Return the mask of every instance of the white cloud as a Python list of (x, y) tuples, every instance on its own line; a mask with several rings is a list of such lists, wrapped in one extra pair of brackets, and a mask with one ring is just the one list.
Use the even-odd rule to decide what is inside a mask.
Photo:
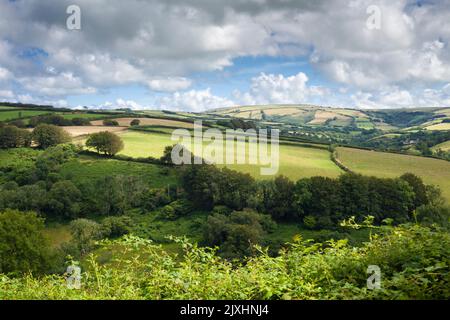
[(323, 96), (327, 91), (325, 88), (307, 85), (308, 77), (303, 72), (299, 72), (298, 74), (286, 77), (281, 74), (269, 74), (261, 73), (259, 76), (252, 79), (250, 91), (245, 93), (236, 92), (235, 94), (236, 98), (240, 103), (252, 105), (259, 104), (299, 104), (304, 103), (309, 100), (313, 100), (319, 96)]
[(15, 97), (15, 95), (13, 91), (9, 90), (0, 90), (0, 98), (2, 98), (11, 99)]
[(192, 85), (192, 81), (189, 79), (182, 77), (168, 77), (166, 78), (162, 78), (154, 79), (150, 80), (147, 82), (150, 89), (156, 91), (171, 92), (175, 91), (184, 90), (188, 88)]
[(431, 89), (429, 88), (412, 92), (406, 90), (402, 90), (397, 87), (389, 87), (384, 89), (384, 90), (372, 92), (366, 92), (360, 91), (352, 95), (351, 96), (352, 104), (358, 108), (371, 109), (394, 108), (428, 107), (450, 107), (450, 92), (447, 93), (448, 85), (435, 89)]
[(156, 104), (162, 109), (175, 110), (184, 110), (196, 112), (204, 111), (204, 110), (216, 108), (233, 106), (234, 104), (231, 100), (211, 94), (210, 88), (203, 90), (192, 90), (185, 92), (176, 92), (169, 96), (163, 97), (159, 99)]
[[(146, 108), (133, 100), (127, 100), (120, 98), (114, 102), (110, 102), (108, 101), (104, 103), (97, 106), (93, 106), (90, 108), (103, 109), (109, 110), (116, 109), (124, 109), (141, 110)], [(78, 108), (82, 108), (80, 105)]]
[(10, 79), (12, 77), (12, 73), (7, 69), (0, 66), (0, 81), (2, 81)]
[(65, 99), (45, 99), (27, 94), (19, 94), (10, 99), (7, 99), (7, 101), (11, 102), (30, 103), (28, 104), (46, 105), (53, 106), (59, 108), (65, 108), (70, 107)]
[[(132, 84), (146, 85), (151, 91), (174, 92), (180, 97), (169, 97), (179, 105), (191, 105), (182, 101), (186, 93), (179, 93), (191, 87), (190, 74), (197, 72), (221, 70), (233, 64), (234, 58), (251, 56), (298, 57), (309, 59), (311, 65), (328, 78), (347, 88), (350, 99), (384, 105), (422, 104), (418, 99), (427, 100), (421, 93), (412, 93), (414, 86), (433, 88), (450, 82), (450, 6), (448, 0), (423, 2), (419, 7), (414, 0), (372, 0), (302, 1), (294, 0), (272, 1), (261, 0), (253, 1), (239, 0), (227, 2), (216, 0), (202, 1), (182, 0), (127, 0), (77, 0), (82, 10), (82, 30), (74, 32), (65, 28), (65, 10), (72, 0), (0, 1), (0, 80), (19, 82), (23, 87), (23, 94), (32, 93), (49, 97), (91, 93), (107, 88)], [(308, 86), (307, 79), (298, 74), (290, 77), (268, 75), (253, 81), (248, 93), (238, 93), (238, 100), (257, 103), (271, 102), (290, 103), (327, 101), (329, 93), (325, 88)], [(366, 10), (369, 5), (379, 5), (382, 20), (380, 30), (369, 30), (366, 26), (367, 15)], [(38, 63), (24, 58), (26, 50), (41, 48), (45, 53)], [(202, 93), (206, 99), (228, 103), (228, 99)], [(396, 88), (393, 93), (382, 93), (386, 88)], [(198, 89), (193, 96), (203, 96)]]
[(26, 90), (48, 96), (53, 96), (75, 94), (90, 94), (96, 92), (96, 88), (92, 87), (85, 87), (79, 77), (75, 77), (72, 73), (66, 72), (55, 76), (51, 75), (46, 77), (41, 76), (39, 77), (22, 78), (18, 80), (23, 86)]

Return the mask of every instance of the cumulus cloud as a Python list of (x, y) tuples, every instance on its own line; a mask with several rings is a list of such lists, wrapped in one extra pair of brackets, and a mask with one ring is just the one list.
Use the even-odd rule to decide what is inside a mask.
[(0, 90), (0, 98), (7, 99), (11, 99), (15, 97), (15, 95), (13, 91), (9, 90)]
[(185, 92), (176, 92), (172, 95), (163, 97), (158, 100), (156, 104), (162, 109), (175, 110), (185, 110), (195, 112), (200, 112), (205, 110), (210, 109), (225, 107), (229, 107), (234, 105), (233, 101), (222, 97), (216, 96), (212, 94), (210, 88), (203, 90), (192, 90)]
[(259, 76), (252, 79), (250, 91), (245, 93), (236, 92), (235, 95), (236, 99), (242, 104), (250, 105), (261, 104), (299, 104), (304, 103), (309, 100), (313, 100), (319, 96), (323, 96), (327, 91), (325, 88), (307, 85), (308, 79), (307, 75), (302, 72), (295, 75), (286, 77), (281, 74), (269, 74), (261, 73)]
[(368, 92), (359, 91), (351, 96), (351, 100), (348, 104), (357, 108), (370, 109), (397, 108), (420, 107), (450, 107), (450, 92), (447, 92), (448, 88), (448, 84), (440, 88), (434, 89), (427, 88), (422, 90), (417, 90), (414, 92), (400, 89), (397, 87), (390, 87), (380, 91)]
[[(305, 59), (329, 81), (337, 82), (338, 86), (347, 88), (347, 98), (363, 105), (417, 105), (428, 100), (426, 94), (413, 92), (415, 86), (434, 88), (450, 82), (450, 0), (418, 2), (411, 0), (339, 0), (335, 1), (261, 0), (209, 1), (181, 0), (166, 1), (160, 0), (81, 0), (75, 1), (82, 9), (81, 30), (70, 31), (66, 27), (66, 7), (74, 2), (70, 0), (29, 0), (25, 1), (1, 1), (0, 6), (0, 80), (18, 83), (23, 94), (37, 94), (48, 98), (78, 94), (93, 94), (111, 87), (139, 84), (153, 91), (173, 93), (159, 100), (169, 107), (179, 108), (183, 105), (194, 110), (208, 107), (206, 102), (230, 104), (230, 98), (216, 97), (208, 90), (182, 91), (191, 88), (191, 73), (220, 71), (232, 64), (236, 58), (249, 56), (294, 57)], [(262, 75), (250, 80), (250, 92), (240, 93), (231, 99), (253, 103), (277, 103), (322, 102), (330, 99), (329, 88), (308, 85), (306, 74), (299, 73), (293, 76)], [(368, 16), (366, 9), (372, 5), (378, 6), (381, 13), (380, 29), (371, 30), (366, 27)], [(386, 87), (394, 90), (388, 94)]]
[[(123, 109), (140, 110), (146, 108), (135, 101), (131, 100), (127, 100), (120, 98), (114, 102), (110, 102), (108, 101), (97, 106), (91, 106), (98, 109), (101, 109), (110, 110), (115, 109)], [(78, 108), (85, 108), (80, 106), (79, 106)]]
[(12, 76), (11, 72), (7, 69), (2, 67), (0, 67), (0, 81), (7, 80), (11, 78)]
[(78, 94), (86, 94), (95, 93), (96, 89), (93, 87), (84, 87), (82, 81), (79, 77), (75, 77), (72, 73), (68, 72), (66, 73), (62, 73), (55, 76), (51, 75), (46, 77), (42, 76), (36, 77), (22, 78), (18, 79), (25, 89), (32, 92), (36, 92), (42, 95), (53, 96), (63, 95)]
[(167, 77), (169, 78), (164, 78), (152, 79), (147, 82), (150, 89), (155, 91), (170, 92), (182, 90), (184, 90), (188, 88), (192, 85), (192, 81), (189, 79), (182, 77)]

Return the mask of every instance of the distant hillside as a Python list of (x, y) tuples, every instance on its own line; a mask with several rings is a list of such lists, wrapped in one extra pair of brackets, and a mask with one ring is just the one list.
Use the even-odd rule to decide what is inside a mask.
[(240, 118), (269, 122), (275, 122), (296, 125), (324, 126), (339, 127), (356, 127), (362, 129), (369, 129), (392, 130), (404, 128), (418, 127), (434, 130), (447, 130), (447, 125), (450, 120), (450, 108), (425, 108), (417, 109), (365, 110), (323, 107), (310, 105), (266, 105), (262, 106), (244, 106), (216, 109), (206, 113), (216, 115)]

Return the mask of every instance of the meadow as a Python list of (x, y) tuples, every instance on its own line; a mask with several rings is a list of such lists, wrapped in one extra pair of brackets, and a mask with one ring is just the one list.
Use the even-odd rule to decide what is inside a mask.
[(432, 150), (436, 150), (441, 149), (443, 151), (450, 151), (450, 141), (446, 141), (446, 142), (441, 143), (432, 147)]
[(75, 118), (92, 119), (92, 120), (97, 119), (104, 118), (112, 115), (107, 114), (95, 113), (81, 113), (78, 112), (74, 113), (57, 113), (59, 114), (65, 118), (71, 120)]
[(12, 111), (4, 111), (0, 112), (0, 121), (9, 121), (17, 119), (30, 117), (48, 114), (52, 113), (53, 112), (45, 111), (24, 110), (16, 110)]
[[(320, 175), (330, 177), (336, 177), (342, 172), (330, 159), (330, 154), (328, 150), (315, 147), (297, 146), (294, 144), (280, 144), (280, 165), (278, 173), (286, 176), (295, 181), (300, 178)], [(161, 157), (166, 146), (175, 144), (170, 135), (158, 133), (145, 133), (134, 131), (128, 131), (120, 134), (125, 146), (120, 154), (135, 157)], [(232, 164), (226, 166), (231, 169), (250, 174), (256, 178), (273, 178), (270, 176), (261, 176), (260, 171), (261, 166), (246, 164)], [(246, 148), (248, 150), (248, 142)]]
[(427, 127), (424, 129), (429, 130), (438, 130), (436, 131), (445, 130), (450, 130), (450, 123), (438, 123), (440, 124), (435, 124)]
[(110, 159), (105, 159), (101, 157), (81, 156), (79, 161), (72, 161), (64, 164), (61, 169), (61, 174), (64, 178), (73, 180), (78, 182), (82, 182), (109, 176), (123, 175), (136, 177), (150, 187), (157, 188), (165, 187), (170, 184), (176, 183), (176, 178), (175, 174), (172, 170), (166, 171), (161, 167), (157, 165), (151, 164), (138, 163), (129, 161), (122, 161)]
[(13, 110), (17, 110), (17, 109), (16, 107), (8, 106), (0, 106), (0, 111)]
[(406, 172), (410, 172), (415, 174), (422, 178), (426, 183), (436, 185), (440, 187), (445, 198), (450, 202), (450, 162), (443, 160), (414, 156), (373, 151), (350, 148), (339, 147), (337, 150), (338, 159), (351, 170), (365, 175), (390, 178), (399, 176)]

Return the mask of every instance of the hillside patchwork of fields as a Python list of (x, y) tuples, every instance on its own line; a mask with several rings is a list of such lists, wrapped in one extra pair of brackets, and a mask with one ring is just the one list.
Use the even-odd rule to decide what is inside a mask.
[(263, 105), (261, 106), (243, 106), (218, 109), (207, 112), (210, 114), (247, 119), (269, 121), (298, 125), (341, 127), (354, 127), (367, 130), (376, 129), (388, 131), (403, 128), (411, 128), (419, 126), (425, 127), (429, 130), (448, 130), (447, 123), (440, 123), (446, 119), (450, 119), (450, 114), (449, 109), (430, 108), (393, 110), (388, 111), (382, 110), (362, 110), (339, 108), (332, 108), (308, 105)]

